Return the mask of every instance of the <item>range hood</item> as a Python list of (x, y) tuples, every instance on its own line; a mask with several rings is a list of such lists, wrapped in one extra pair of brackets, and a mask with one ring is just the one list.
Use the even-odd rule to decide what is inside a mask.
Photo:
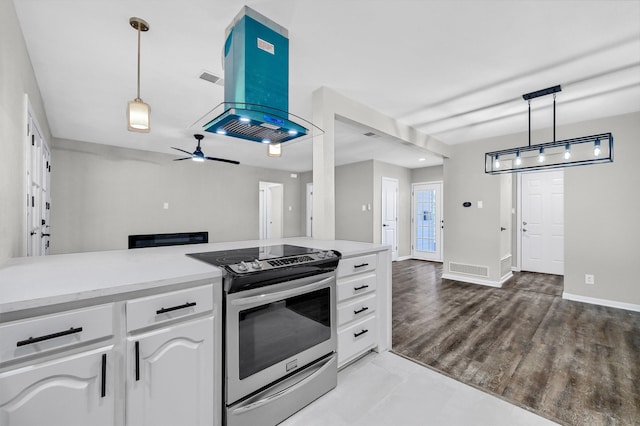
[(289, 41), (287, 29), (281, 26), (245, 5), (226, 30), (224, 50), (224, 101), (213, 110), (220, 114), (202, 126), (205, 131), (263, 143), (281, 143), (309, 135), (313, 125), (288, 112)]

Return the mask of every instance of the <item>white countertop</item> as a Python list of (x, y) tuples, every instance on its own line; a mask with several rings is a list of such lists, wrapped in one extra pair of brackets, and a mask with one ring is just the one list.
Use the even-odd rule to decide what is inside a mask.
[(338, 250), (345, 257), (389, 249), (384, 245), (338, 240), (320, 240), (304, 237), (279, 239), (231, 242), (95, 252), (78, 253), (37, 257), (13, 258), (0, 265), (0, 313), (10, 312), (55, 304), (87, 299), (205, 279), (215, 280), (221, 276), (220, 269), (184, 255), (191, 253), (280, 244), (300, 245), (313, 248)]

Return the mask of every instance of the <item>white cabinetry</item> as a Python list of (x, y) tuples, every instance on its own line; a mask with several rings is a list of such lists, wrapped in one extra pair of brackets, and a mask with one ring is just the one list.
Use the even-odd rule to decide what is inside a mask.
[(89, 299), (81, 310), (60, 307), (60, 311), (40, 316), (25, 316), (21, 319), (0, 324), (0, 426), (40, 426), (44, 425), (77, 426), (159, 426), (164, 425), (215, 426), (221, 424), (221, 362), (220, 287), (203, 281), (182, 284), (175, 290), (134, 292), (113, 297), (111, 303), (92, 306)]
[[(0, 338), (2, 345), (0, 364), (5, 363), (12, 366), (0, 369), (0, 425), (52, 425), (77, 426), (94, 425), (100, 426), (114, 425), (114, 413), (115, 353), (113, 344), (105, 345), (113, 337), (112, 314), (112, 304), (97, 307), (38, 317), (32, 319), (0, 325)], [(100, 347), (90, 343), (103, 339)]]
[(338, 366), (341, 367), (378, 345), (377, 286), (378, 288), (377, 259), (377, 254), (368, 254), (341, 260), (338, 269), (337, 293), (338, 353)]
[[(128, 425), (143, 426), (182, 425), (197, 426), (214, 425), (216, 416), (215, 402), (222, 400), (214, 394), (214, 382), (222, 380), (214, 375), (214, 321), (211, 296), (213, 290), (211, 285), (127, 302), (127, 325), (134, 328), (127, 340), (127, 363), (128, 367), (126, 411), (126, 421)], [(146, 328), (142, 331), (135, 328), (150, 323), (163, 324), (150, 329)], [(188, 320), (201, 312), (208, 313), (205, 317)], [(164, 325), (168, 320), (169, 316), (175, 321), (169, 325)]]

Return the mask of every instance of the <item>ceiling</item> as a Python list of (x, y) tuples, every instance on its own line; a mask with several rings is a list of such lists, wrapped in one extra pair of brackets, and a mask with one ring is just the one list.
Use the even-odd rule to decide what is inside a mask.
[[(45, 105), (48, 120), (53, 137), (176, 154), (172, 146), (192, 151), (196, 145), (192, 135), (202, 131), (194, 124), (223, 100), (223, 87), (198, 78), (204, 70), (224, 77), (221, 58), (225, 29), (245, 4), (288, 29), (290, 42), (289, 111), (311, 121), (311, 92), (324, 85), (450, 145), (527, 130), (527, 105), (521, 94), (560, 84), (563, 89), (558, 95), (557, 121), (559, 125), (640, 110), (640, 1), (443, 1), (397, 0), (118, 0), (13, 0)], [(364, 136), (370, 129), (347, 122), (336, 123), (336, 165), (374, 159), (413, 168), (442, 163), (439, 157), (373, 130), (375, 136)], [(265, 145), (206, 133), (202, 148), (206, 155), (239, 160), (243, 164), (300, 172), (312, 169), (311, 141), (285, 143), (282, 158), (267, 158)], [(151, 132), (145, 134), (126, 131), (126, 103), (136, 97), (137, 34), (127, 23), (133, 15), (148, 21), (151, 30), (141, 35), (141, 98), (151, 106)], [(551, 127), (551, 100), (549, 96), (532, 100), (532, 128)]]

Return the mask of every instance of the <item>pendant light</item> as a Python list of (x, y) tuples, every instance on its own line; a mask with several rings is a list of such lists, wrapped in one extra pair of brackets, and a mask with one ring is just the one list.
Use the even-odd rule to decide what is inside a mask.
[[(556, 141), (556, 94), (562, 90), (560, 85), (544, 89), (522, 95), (523, 99), (528, 101), (528, 115), (529, 127), (528, 135), (529, 141), (528, 146), (506, 149), (485, 153), (485, 173), (494, 174), (541, 170), (613, 162), (613, 137), (611, 133), (605, 133)], [(531, 140), (531, 100), (540, 97), (553, 94), (553, 141), (532, 145)]]
[(137, 60), (137, 97), (128, 103), (127, 117), (128, 123), (128, 130), (136, 132), (149, 132), (150, 128), (150, 106), (142, 101), (140, 97), (140, 46), (141, 32), (145, 32), (149, 30), (149, 24), (141, 18), (131, 17), (129, 21), (131, 27), (137, 31), (138, 35), (138, 42), (137, 49), (138, 53)]

